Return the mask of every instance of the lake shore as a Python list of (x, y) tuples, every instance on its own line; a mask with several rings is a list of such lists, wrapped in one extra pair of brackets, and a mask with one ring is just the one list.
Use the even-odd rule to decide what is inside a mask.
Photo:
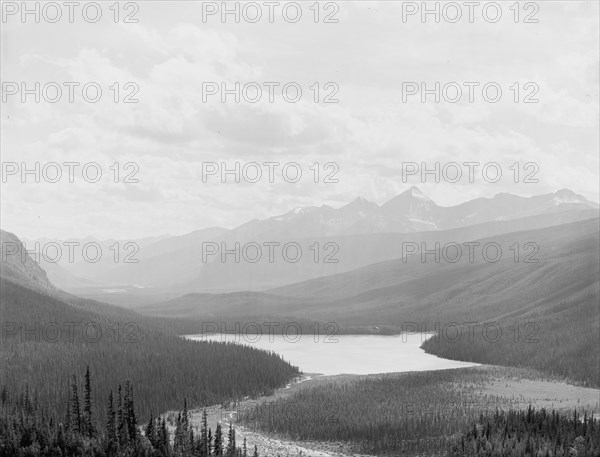
[(259, 335), (217, 333), (202, 335), (188, 335), (183, 337), (193, 340), (240, 344), (276, 353), (289, 363), (300, 368), (306, 372), (321, 373), (325, 375), (349, 374), (364, 375), (375, 373), (389, 373), (419, 371), (427, 371), (468, 367), (479, 365), (476, 363), (442, 358), (426, 352), (422, 347), (423, 343), (435, 335), (431, 333), (408, 333), (401, 335), (312, 335), (308, 334), (292, 335), (273, 335), (265, 334)]
[[(600, 390), (572, 385), (562, 380), (552, 379), (541, 373), (531, 370), (485, 365), (456, 369), (465, 372), (467, 378), (479, 397), (487, 400), (490, 412), (499, 404), (510, 404), (511, 409), (525, 409), (530, 405), (539, 408), (553, 409), (564, 412), (571, 412), (575, 409), (593, 414), (600, 414)], [(314, 374), (305, 374), (295, 382), (277, 390), (271, 395), (255, 399), (245, 399), (235, 404), (223, 405), (216, 405), (206, 408), (209, 426), (214, 430), (219, 421), (225, 434), (230, 422), (234, 424), (238, 446), (246, 438), (249, 451), (257, 445), (260, 456), (301, 457), (354, 457), (368, 455), (360, 452), (360, 448), (352, 443), (297, 440), (256, 429), (238, 422), (240, 412), (247, 411), (259, 404), (276, 401), (292, 395), (296, 391), (321, 384), (333, 384), (382, 376), (400, 377), (409, 375), (410, 373), (391, 373), (380, 375), (357, 375), (345, 374), (329, 376)], [(191, 413), (191, 423), (194, 428), (200, 428), (203, 409), (193, 409)], [(489, 401), (497, 398), (496, 402)]]

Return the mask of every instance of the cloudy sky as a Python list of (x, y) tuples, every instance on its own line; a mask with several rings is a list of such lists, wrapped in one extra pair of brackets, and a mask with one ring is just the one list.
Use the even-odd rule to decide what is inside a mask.
[[(321, 205), (343, 206), (358, 195), (381, 204), (414, 184), (440, 205), (453, 205), (469, 199), (509, 192), (528, 196), (568, 188), (597, 202), (599, 189), (599, 2), (538, 2), (539, 10), (520, 8), (517, 24), (510, 2), (501, 2), (502, 17), (493, 24), (477, 8), (470, 23), (466, 6), (461, 19), (451, 24), (455, 12), (448, 9), (438, 24), (428, 15), (424, 24), (418, 13), (401, 20), (407, 2), (345, 2), (319, 5), (319, 22), (315, 23), (310, 1), (301, 5), (302, 17), (293, 24), (295, 9), (275, 7), (271, 24), (268, 6), (258, 1), (263, 17), (250, 24), (257, 10), (247, 7), (238, 24), (233, 16), (204, 15), (213, 4), (197, 2), (138, 2), (138, 10), (122, 5), (117, 24), (107, 2), (97, 23), (88, 23), (77, 10), (70, 24), (66, 6), (58, 23), (50, 23), (56, 12), (48, 9), (37, 24), (31, 16), (4, 14), (1, 37), (3, 98), (1, 109), (3, 179), (1, 197), (1, 227), (28, 238), (89, 236), (128, 239), (161, 234), (181, 234), (208, 226), (234, 227), (251, 219), (269, 217), (300, 206)], [(408, 179), (401, 172), (406, 162), (433, 164), (479, 162), (472, 184), (466, 176), (458, 182), (422, 182), (419, 174)], [(277, 162), (272, 184), (265, 166), (259, 182), (221, 182), (218, 175), (203, 176), (203, 162), (234, 164)], [(446, 98), (454, 98), (457, 84), (465, 89), (457, 103), (429, 96), (423, 104), (419, 94), (403, 99), (403, 82), (447, 85)], [(21, 175), (22, 164), (32, 169), (36, 164), (75, 162), (74, 182), (69, 182), (68, 167), (61, 164), (63, 178), (53, 183)], [(225, 83), (232, 89), (237, 81), (248, 89), (237, 104), (232, 94), (222, 103), (220, 94), (208, 95), (207, 89)], [(480, 170), (487, 162), (499, 163), (504, 174), (497, 183), (486, 182)], [(283, 164), (296, 162), (304, 172), (298, 182), (287, 182), (282, 175)], [(84, 164), (95, 162), (103, 172), (99, 182), (87, 182), (80, 173)], [(484, 100), (481, 87), (489, 82), (503, 90), (497, 103)], [(96, 104), (84, 100), (81, 87), (89, 83), (103, 91)], [(40, 103), (31, 94), (21, 101), (22, 82), (32, 89), (40, 82)], [(66, 83), (78, 83), (71, 104)], [(266, 83), (278, 83), (271, 103)], [(253, 103), (255, 86), (264, 88), (260, 101)], [(476, 83), (471, 104), (465, 82)], [(520, 165), (519, 183), (514, 183), (514, 162)], [(294, 86), (303, 89), (299, 100), (293, 104)], [(46, 177), (53, 181), (55, 169), (47, 166)], [(56, 86), (64, 88), (55, 104), (47, 100), (57, 97)], [(129, 12), (138, 23), (122, 22)], [(282, 87), (290, 82), (292, 87), (283, 98)], [(532, 172), (537, 183), (522, 182)], [(538, 22), (523, 23), (526, 16)], [(139, 182), (122, 182), (128, 176)], [(256, 171), (247, 167), (251, 180)], [(124, 103), (126, 96), (138, 103)], [(314, 170), (320, 169), (316, 184)]]

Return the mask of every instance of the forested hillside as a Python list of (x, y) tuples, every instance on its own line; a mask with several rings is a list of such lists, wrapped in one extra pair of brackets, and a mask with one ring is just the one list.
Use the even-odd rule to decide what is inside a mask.
[[(511, 315), (503, 316), (491, 322), (482, 322), (474, 332), (466, 326), (462, 326), (460, 332), (452, 329), (424, 342), (423, 348), (428, 352), (444, 358), (481, 363), (492, 363), (505, 366), (530, 367), (557, 375), (586, 386), (600, 387), (600, 323), (598, 319), (600, 296), (597, 283), (593, 288), (583, 290), (569, 298), (529, 312), (518, 319)], [(455, 333), (463, 332), (461, 338), (455, 338)]]
[[(567, 419), (564, 414), (540, 412), (533, 418), (532, 409), (527, 415), (511, 412), (536, 407), (520, 396), (487, 394), (484, 387), (491, 379), (486, 371), (475, 369), (450, 370), (367, 376), (359, 378), (343, 378), (301, 388), (287, 396), (282, 396), (274, 401), (251, 406), (240, 414), (240, 420), (247, 426), (294, 439), (350, 443), (351, 453), (375, 455), (443, 456), (449, 454), (453, 457), (469, 455), (502, 456), (510, 455), (521, 456), (596, 456), (600, 440), (600, 424), (597, 420), (581, 422)], [(576, 414), (589, 418), (586, 413), (599, 406), (581, 404)], [(568, 454), (571, 446), (582, 446), (588, 453)], [(499, 373), (492, 372), (491, 377), (495, 378)]]
[[(64, 406), (65, 416), (59, 416), (40, 401), (37, 393), (25, 385), (21, 390), (12, 392), (3, 387), (0, 396), (0, 457), (24, 457), (28, 456), (43, 457), (117, 457), (140, 456), (165, 457), (246, 457), (250, 455), (245, 443), (236, 443), (235, 430), (230, 424), (226, 440), (218, 423), (214, 434), (207, 426), (206, 415), (199, 431), (192, 428), (186, 400), (177, 417), (175, 430), (171, 432), (164, 418), (151, 416), (146, 424), (140, 423), (136, 405), (138, 400), (134, 385), (127, 381), (115, 387), (105, 400), (107, 413), (104, 423), (97, 418), (98, 401), (92, 394), (96, 379), (88, 367), (83, 378), (73, 375), (68, 392), (68, 401)], [(258, 451), (255, 446), (251, 457), (258, 457)]]
[[(109, 316), (81, 307), (77, 307), (3, 279), (1, 286), (0, 314), (2, 318), (1, 384), (13, 393), (26, 383), (38, 395), (40, 402), (63, 415), (72, 372), (82, 373), (89, 364), (91, 372), (97, 373), (94, 396), (105, 399), (114, 386), (126, 379), (136, 385), (139, 417), (144, 420), (151, 411), (164, 411), (180, 407), (183, 398), (187, 398), (191, 407), (213, 404), (243, 396), (264, 394), (284, 384), (299, 372), (276, 355), (238, 345), (188, 341), (172, 333), (149, 326), (141, 318), (139, 322), (131, 318), (135, 313), (128, 313), (124, 319), (113, 309)], [(107, 404), (101, 403), (98, 412), (101, 419), (105, 417)]]
[[(502, 256), (494, 262), (484, 259), (480, 247), (470, 260), (466, 247), (458, 261), (448, 261), (456, 253), (452, 249), (445, 259), (440, 252), (423, 257), (419, 254), (372, 265), (350, 272), (299, 283), (264, 293), (241, 293), (217, 295), (190, 295), (148, 307), (149, 311), (159, 314), (171, 313), (197, 319), (199, 330), (203, 321), (212, 320), (298, 322), (310, 333), (310, 322), (334, 322), (341, 332), (351, 333), (416, 331), (439, 332), (440, 338), (425, 343), (426, 350), (448, 358), (494, 364), (533, 367), (591, 386), (600, 386), (598, 352), (600, 340), (598, 296), (599, 284), (599, 222), (598, 218), (541, 229), (512, 233), (474, 241), (479, 246), (495, 243), (501, 250)], [(473, 330), (465, 329), (467, 323)]]
[(456, 439), (448, 453), (448, 457), (481, 457), (485, 456), (500, 457), (544, 456), (553, 457), (595, 457), (600, 455), (600, 421), (587, 415), (579, 416), (576, 411), (571, 415), (558, 414), (554, 411), (538, 410), (530, 408), (526, 411), (501, 411), (489, 416), (480, 418), (471, 428)]

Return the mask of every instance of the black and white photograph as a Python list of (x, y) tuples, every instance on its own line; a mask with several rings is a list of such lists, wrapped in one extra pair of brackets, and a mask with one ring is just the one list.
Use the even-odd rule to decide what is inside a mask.
[(0, 457), (600, 457), (600, 1), (594, 0), (403, 1), (399, 0), (198, 1), (194, 0), (0, 1)]

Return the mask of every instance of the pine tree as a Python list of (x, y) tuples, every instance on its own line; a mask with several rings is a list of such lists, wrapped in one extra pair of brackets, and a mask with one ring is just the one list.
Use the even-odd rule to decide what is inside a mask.
[(130, 441), (135, 441), (137, 437), (138, 433), (137, 424), (137, 417), (135, 412), (135, 408), (133, 392), (133, 387), (129, 381), (126, 381), (126, 392), (127, 402), (124, 406), (126, 411), (126, 419), (127, 433)]
[(128, 443), (127, 423), (125, 406), (128, 401), (127, 392), (125, 392), (125, 398), (123, 398), (122, 386), (120, 384), (118, 387), (118, 400), (117, 423), (117, 434), (119, 445), (122, 447), (126, 446)]
[(183, 434), (184, 436), (183, 421), (181, 413), (179, 411), (176, 422), (176, 426), (174, 436), (173, 448), (175, 455), (179, 455), (183, 453)]
[(258, 455), (257, 444), (256, 446), (255, 444), (254, 449), (253, 457), (259, 457)]
[(66, 443), (65, 430), (62, 424), (59, 424), (58, 433), (57, 431), (56, 445), (60, 448), (64, 448), (66, 447)]
[(109, 396), (107, 415), (107, 421), (106, 430), (107, 440), (112, 441), (117, 441), (116, 415), (114, 408), (114, 403), (113, 392), (111, 389)]
[(69, 401), (67, 404), (65, 418), (65, 425), (64, 423), (65, 432), (70, 432), (72, 427), (71, 412), (71, 406), (70, 402), (71, 400), (71, 396), (69, 396)]
[(222, 440), (222, 429), (220, 423), (217, 423), (214, 439), (214, 446), (213, 455), (216, 457), (220, 457), (223, 455)]
[(235, 430), (232, 425), (231, 419), (229, 423), (228, 442), (226, 450), (226, 456), (229, 457), (235, 457), (236, 450), (235, 431)]
[(6, 386), (3, 386), (2, 391), (0, 395), (0, 399), (2, 403), (2, 405), (5, 405), (8, 399), (8, 395), (7, 391)]
[(93, 423), (92, 410), (91, 388), (91, 384), (89, 367), (88, 365), (86, 369), (85, 380), (84, 407), (84, 428), (83, 432), (89, 437), (92, 438), (95, 434), (95, 428)]
[(243, 444), (243, 457), (247, 457), (247, 444), (246, 437), (244, 437)]
[(164, 456), (169, 456), (169, 445), (170, 441), (169, 434), (166, 424), (166, 420), (163, 416), (162, 423), (160, 417), (158, 419), (159, 430), (158, 433), (158, 441), (157, 446)]
[(204, 408), (202, 416), (202, 420), (200, 434), (199, 447), (200, 445), (199, 454), (200, 457), (208, 457), (209, 455), (208, 429), (207, 422), (207, 414)]
[(114, 399), (113, 392), (111, 389), (109, 396), (108, 406), (107, 413), (106, 432), (105, 441), (105, 450), (106, 454), (110, 457), (118, 455), (119, 442), (118, 441), (117, 430), (116, 415), (114, 407)]
[(156, 438), (155, 421), (152, 412), (150, 414), (150, 419), (145, 429), (145, 434), (148, 439), (153, 446), (157, 445), (156, 444)]
[(193, 429), (190, 425), (188, 428), (188, 437), (187, 441), (186, 446), (187, 451), (192, 454), (195, 452), (194, 441), (194, 433)]
[(187, 398), (184, 397), (184, 401), (183, 418), (184, 424), (186, 424), (186, 426), (189, 422), (189, 414), (187, 406)]
[(82, 433), (82, 419), (77, 387), (77, 380), (75, 375), (73, 375), (72, 388), (72, 398), (71, 402), (72, 412), (72, 429), (77, 433)]

